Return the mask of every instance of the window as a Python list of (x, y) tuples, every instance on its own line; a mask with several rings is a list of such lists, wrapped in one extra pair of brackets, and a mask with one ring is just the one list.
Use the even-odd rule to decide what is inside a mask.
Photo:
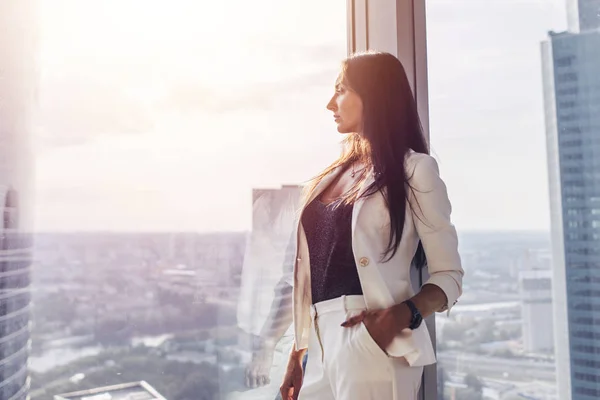
[(578, 318), (574, 318), (573, 321), (574, 323), (588, 325), (600, 325), (600, 319), (596, 318), (588, 318), (580, 317)]
[[(263, 225), (289, 232), (299, 187), (338, 156), (340, 138), (326, 105), (332, 95), (341, 60), (347, 56), (347, 23), (346, 0), (316, 1), (237, 0), (186, 2), (42, 0), (39, 5), (40, 25), (39, 130), (34, 138), (36, 165), (36, 259), (32, 266), (34, 306), (30, 364), (32, 386), (44, 397), (143, 380), (168, 400), (223, 398), (234, 393), (275, 400), (292, 337), (288, 333), (274, 350), (272, 384), (260, 390), (248, 389), (243, 375), (253, 356), (254, 337), (284, 267), (291, 264), (284, 253), (289, 237), (282, 243), (269, 236), (255, 237)], [(261, 255), (265, 264), (252, 263), (254, 239), (265, 241)], [(243, 298), (252, 309), (245, 313)]]
[(576, 147), (581, 147), (582, 145), (582, 140), (563, 140), (565, 141), (561, 141), (561, 146), (565, 147), (563, 148)]
[(569, 113), (571, 114), (566, 114), (561, 116), (562, 120), (565, 121), (576, 121), (582, 119), (581, 115), (574, 113)]
[(570, 155), (565, 155), (565, 160), (581, 160), (583, 159), (583, 155), (581, 154), (572, 154)]
[(571, 87), (567, 88), (560, 89), (556, 92), (560, 95), (577, 95), (579, 91), (577, 87)]
[(557, 82), (561, 83), (570, 82), (576, 82), (578, 78), (577, 75), (577, 74), (571, 72), (567, 73), (559, 74), (557, 77)]
[(556, 66), (559, 67), (567, 67), (571, 66), (575, 58), (575, 56), (566, 56), (564, 57), (558, 58), (556, 61)]
[(577, 379), (580, 379), (591, 382), (598, 382), (600, 379), (600, 377), (599, 377), (595, 375), (579, 373), (576, 373), (575, 375)]
[(600, 396), (600, 390), (593, 389), (582, 387), (577, 387), (575, 390), (576, 393), (579, 394), (596, 397)]
[(563, 129), (563, 133), (570, 134), (581, 134), (582, 132), (582, 131), (581, 127), (577, 126), (578, 127), (566, 127)]
[[(588, 368), (597, 368), (597, 353), (581, 349), (600, 348), (597, 335), (600, 283), (592, 272), (600, 260), (600, 249), (595, 231), (599, 224), (590, 217), (599, 213), (590, 200), (597, 181), (591, 178), (599, 169), (592, 160), (598, 149), (599, 130), (592, 111), (597, 107), (599, 59), (589, 45), (600, 45), (600, 35), (591, 31), (579, 34), (567, 25), (566, 9), (545, 3), (509, 2), (493, 0), (484, 2), (451, 2), (431, 0), (427, 2), (428, 75), (431, 145), (451, 197), (465, 271), (465, 293), (449, 315), (437, 315), (436, 331), (438, 342), (438, 376), (444, 399), (487, 398), (497, 389), (501, 398), (586, 399), (598, 398), (600, 376)], [(543, 369), (557, 372), (543, 376)], [(528, 362), (536, 368), (520, 368)], [(510, 33), (503, 28), (510, 20)], [(507, 387), (495, 386), (501, 379)]]
[[(249, 395), (241, 377), (251, 358), (261, 308), (273, 295), (273, 281), (286, 271), (287, 240), (265, 234), (276, 225), (283, 233), (300, 183), (314, 175), (338, 154), (338, 138), (331, 133), (330, 116), (324, 109), (341, 60), (348, 48), (390, 50), (404, 60), (421, 115), (451, 198), (466, 275), (463, 297), (450, 314), (436, 315), (438, 357), (436, 394), (434, 366), (425, 369), (424, 399), (479, 398), (493, 390), (507, 397), (594, 399), (599, 393), (596, 357), (599, 339), (594, 324), (600, 292), (597, 279), (580, 277), (600, 265), (597, 228), (588, 216), (600, 214), (594, 183), (600, 172), (594, 160), (598, 144), (599, 61), (593, 50), (600, 46), (593, 15), (574, 15), (586, 24), (566, 25), (566, 11), (549, 3), (492, 1), (449, 3), (445, 0), (298, 2), (229, 0), (185, 5), (136, 0), (91, 2), (72, 0), (42, 0), (34, 13), (29, 1), (0, 6), (0, 25), (27, 37), (1, 49), (0, 66), (10, 77), (0, 81), (0, 91), (15, 101), (14, 107), (0, 108), (0, 121), (10, 121), (0, 138), (0, 199), (3, 211), (0, 251), (12, 257), (0, 264), (0, 316), (12, 315), (0, 323), (0, 361), (18, 376), (0, 383), (0, 398), (25, 398), (30, 392), (22, 355), (30, 350), (32, 399), (91, 387), (94, 382), (121, 383), (130, 376), (150, 383), (168, 399), (195, 398), (200, 389), (215, 397), (234, 392)], [(268, 262), (248, 264), (253, 239), (277, 250)], [(35, 117), (32, 154), (38, 169), (35, 179), (30, 173), (23, 121), (31, 121)], [(281, 367), (289, 335), (278, 344), (272, 363)], [(21, 318), (33, 301), (33, 329)], [(278, 375), (273, 371), (269, 397), (277, 391)], [(35, 259), (31, 230), (35, 219)], [(32, 85), (39, 68), (40, 85)], [(39, 116), (30, 104), (39, 101)], [(554, 257), (564, 247), (564, 257)]]
[[(574, 364), (579, 365), (585, 367), (595, 368), (599, 368), (600, 366), (600, 362), (592, 361), (584, 359), (580, 359), (576, 358), (574, 360)], [(573, 335), (576, 337), (577, 337), (577, 335)]]
[(583, 172), (583, 168), (581, 167), (568, 167), (564, 169), (564, 172), (568, 174), (576, 174), (581, 175)]
[(574, 306), (574, 309), (579, 310), (584, 310), (589, 311), (593, 310), (596, 311), (600, 311), (600, 304), (582, 303)]
[(575, 101), (567, 101), (559, 103), (559, 108), (563, 109), (566, 108), (575, 108), (577, 104)]

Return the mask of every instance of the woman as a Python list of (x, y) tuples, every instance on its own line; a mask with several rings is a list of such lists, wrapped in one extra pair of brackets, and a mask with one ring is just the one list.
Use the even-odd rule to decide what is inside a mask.
[[(461, 293), (463, 271), (457, 248), (457, 234), (450, 220), (451, 206), (435, 160), (430, 156), (406, 74), (399, 60), (388, 53), (370, 52), (352, 56), (343, 62), (328, 109), (333, 112), (338, 132), (346, 135), (343, 154), (310, 184), (298, 224), (298, 246), (294, 272), (293, 307), (295, 346), (290, 356), (281, 393), (284, 399), (321, 400), (416, 399), (424, 366), (435, 362), (435, 355), (426, 326), (422, 320), (435, 312), (449, 310)], [(427, 262), (430, 278), (415, 296), (410, 281), (411, 264), (421, 267)], [(304, 377), (301, 362), (308, 348), (309, 354)]]

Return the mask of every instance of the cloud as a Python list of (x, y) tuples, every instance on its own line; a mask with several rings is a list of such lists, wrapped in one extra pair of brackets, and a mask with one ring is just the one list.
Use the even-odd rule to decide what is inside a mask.
[(143, 132), (149, 129), (153, 123), (151, 112), (144, 103), (138, 101), (127, 94), (125, 88), (114, 81), (98, 76), (78, 77), (66, 76), (58, 79), (48, 80), (41, 82), (39, 113), (36, 123), (39, 127), (36, 138), (42, 147), (65, 146), (70, 146), (82, 144), (94, 139), (97, 135), (112, 135)]
[(284, 95), (332, 84), (337, 76), (340, 59), (338, 55), (343, 54), (344, 44), (337, 46), (325, 44), (316, 46), (300, 45), (292, 47), (281, 42), (272, 42), (261, 48), (265, 62), (277, 63), (277, 68), (284, 72), (280, 79), (261, 82), (245, 82), (225, 87), (210, 83), (206, 76), (168, 71), (136, 68), (129, 64), (109, 63), (104, 60), (79, 60), (75, 58), (58, 65), (44, 65), (45, 72), (40, 85), (40, 112), (37, 122), (37, 144), (44, 148), (75, 146), (87, 143), (100, 135), (117, 135), (142, 133), (152, 129), (158, 119), (166, 113), (175, 111), (183, 114), (206, 113), (220, 114), (242, 110), (270, 110)]
[(318, 71), (310, 72), (297, 76), (273, 82), (254, 83), (240, 87), (238, 91), (220, 92), (214, 88), (199, 84), (190, 84), (182, 83), (172, 88), (161, 102), (160, 109), (176, 110), (186, 113), (199, 110), (217, 113), (223, 113), (244, 110), (269, 110), (284, 95), (330, 84), (332, 88), (339, 69), (335, 65), (334, 68), (328, 67)]

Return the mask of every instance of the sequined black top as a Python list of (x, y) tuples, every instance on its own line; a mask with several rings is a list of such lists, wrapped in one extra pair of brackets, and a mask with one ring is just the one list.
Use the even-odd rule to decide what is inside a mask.
[(310, 259), (312, 300), (313, 304), (345, 295), (363, 295), (352, 249), (352, 239), (351, 226), (353, 205), (338, 204), (334, 203), (326, 205), (316, 198), (305, 209), (302, 216), (302, 224), (306, 234)]

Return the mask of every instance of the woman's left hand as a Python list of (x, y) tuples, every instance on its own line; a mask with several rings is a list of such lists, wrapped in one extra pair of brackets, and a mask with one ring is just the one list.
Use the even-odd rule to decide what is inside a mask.
[(349, 328), (357, 325), (363, 323), (368, 332), (381, 349), (385, 350), (390, 344), (396, 336), (400, 334), (403, 329), (408, 328), (410, 322), (411, 314), (409, 308), (404, 304), (399, 304), (389, 308), (380, 310), (365, 310), (360, 314), (350, 318), (341, 325), (344, 327)]

